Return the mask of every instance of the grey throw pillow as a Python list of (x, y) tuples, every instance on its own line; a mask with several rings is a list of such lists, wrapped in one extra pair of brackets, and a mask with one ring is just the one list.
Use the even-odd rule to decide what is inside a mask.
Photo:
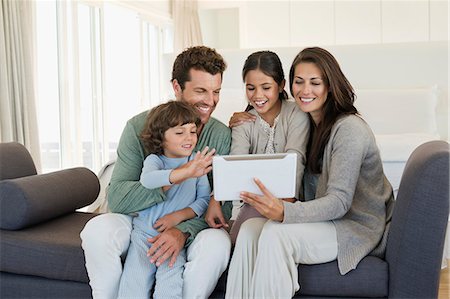
[(73, 212), (77, 209), (81, 208), (90, 204), (96, 199), (100, 189), (98, 178), (93, 172), (86, 168), (78, 167), (50, 173), (0, 181), (0, 228), (8, 230), (17, 230)]

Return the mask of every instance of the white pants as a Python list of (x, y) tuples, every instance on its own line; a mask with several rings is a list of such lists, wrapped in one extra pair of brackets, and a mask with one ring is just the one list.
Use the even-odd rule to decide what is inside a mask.
[[(121, 257), (125, 257), (129, 246), (132, 224), (131, 217), (122, 214), (109, 213), (96, 216), (88, 222), (80, 235), (85, 256), (87, 270), (94, 299), (103, 298), (116, 299), (122, 270)], [(187, 259), (183, 276), (183, 298), (208, 298), (214, 289), (220, 276), (227, 267), (230, 254), (231, 244), (228, 233), (220, 229), (205, 229), (198, 234), (187, 250)]]
[(283, 224), (262, 218), (252, 218), (242, 223), (237, 239), (228, 274), (226, 298), (291, 298), (299, 289), (297, 264), (314, 264), (328, 262), (337, 259), (337, 245), (336, 230), (333, 222)]

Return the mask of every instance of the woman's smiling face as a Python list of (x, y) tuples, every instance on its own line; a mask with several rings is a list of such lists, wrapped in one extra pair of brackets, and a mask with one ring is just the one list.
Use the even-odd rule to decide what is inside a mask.
[(292, 93), (300, 109), (306, 113), (310, 113), (311, 116), (316, 124), (319, 124), (322, 118), (322, 107), (327, 100), (328, 88), (323, 78), (322, 72), (320, 70), (314, 63), (306, 62), (302, 62), (295, 67), (294, 76), (292, 84)]

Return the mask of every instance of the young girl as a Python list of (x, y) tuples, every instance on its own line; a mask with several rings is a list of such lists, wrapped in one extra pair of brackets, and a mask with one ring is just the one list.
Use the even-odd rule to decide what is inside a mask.
[(210, 196), (210, 187), (206, 175), (211, 169), (212, 157), (214, 150), (208, 151), (207, 146), (203, 151), (192, 154), (197, 142), (197, 126), (201, 123), (197, 113), (189, 104), (178, 101), (172, 101), (153, 108), (149, 113), (141, 138), (149, 155), (144, 162), (140, 181), (143, 186), (150, 189), (161, 188), (161, 192), (165, 192), (166, 200), (139, 212), (133, 220), (133, 226), (130, 244), (119, 287), (119, 298), (150, 298), (150, 292), (156, 279), (153, 298), (182, 298), (182, 276), (187, 254), (183, 248), (177, 257), (173, 267), (169, 267), (169, 260), (161, 265), (157, 260), (153, 264), (147, 254), (149, 247), (148, 239), (188, 219), (201, 216), (207, 208)]
[(393, 205), (393, 195), (392, 188), (384, 175), (380, 156), (373, 133), (365, 121), (359, 117), (353, 104), (355, 96), (352, 87), (342, 72), (335, 58), (326, 50), (319, 48), (306, 48), (296, 56), (290, 70), (290, 90), (300, 108), (308, 114), (311, 125), (311, 134), (308, 142), (307, 161), (304, 179), (305, 202), (289, 203), (274, 197), (258, 179), (254, 180), (262, 192), (263, 196), (242, 191), (241, 198), (271, 220), (254, 225), (253, 231), (249, 231), (241, 241), (250, 244), (258, 244), (258, 251), (252, 256), (239, 254), (242, 261), (240, 265), (230, 266), (229, 276), (244, 273), (243, 283), (238, 284), (232, 279), (227, 287), (227, 297), (272, 298), (291, 298), (299, 289), (297, 264), (317, 264), (337, 260), (338, 270), (343, 275), (356, 268), (359, 262), (369, 254), (380, 255), (384, 250), (387, 233), (386, 223), (389, 223)]
[[(276, 53), (269, 51), (261, 51), (251, 54), (246, 60), (243, 67), (242, 75), (246, 90), (246, 94), (249, 104), (246, 110), (256, 120), (249, 122), (245, 122), (232, 128), (232, 142), (230, 154), (263, 154), (293, 152), (297, 154), (297, 173), (296, 196), (298, 200), (300, 193), (305, 160), (306, 144), (309, 133), (309, 124), (305, 113), (300, 110), (295, 103), (287, 100), (288, 96), (285, 90), (285, 78), (281, 62)], [(244, 204), (241, 208), (237, 217), (231, 229), (230, 234), (233, 244), (235, 243), (241, 226), (247, 219), (258, 217), (264, 217), (249, 205)], [(211, 201), (209, 210), (211, 214), (212, 205), (216, 205), (216, 201)], [(246, 248), (240, 248), (237, 243), (234, 251)], [(212, 222), (207, 213), (206, 220)], [(293, 198), (285, 200), (292, 201), (297, 200)]]

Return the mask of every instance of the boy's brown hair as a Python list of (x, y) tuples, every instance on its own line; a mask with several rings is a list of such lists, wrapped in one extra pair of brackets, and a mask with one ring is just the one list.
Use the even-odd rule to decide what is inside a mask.
[(147, 116), (145, 125), (140, 137), (144, 145), (147, 155), (151, 154), (162, 155), (164, 152), (163, 147), (164, 137), (164, 133), (170, 128), (191, 123), (195, 123), (198, 128), (201, 122), (195, 109), (188, 104), (180, 101), (170, 101), (159, 105), (151, 109)]

